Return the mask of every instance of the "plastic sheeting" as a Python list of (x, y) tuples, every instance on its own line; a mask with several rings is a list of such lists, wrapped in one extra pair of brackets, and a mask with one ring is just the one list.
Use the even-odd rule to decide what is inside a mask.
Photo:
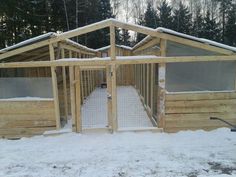
[(52, 85), (52, 80), (51, 78), (41, 77), (28, 78), (26, 77), (13, 77), (9, 78), (0, 78), (0, 99), (14, 98), (25, 97), (32, 97), (49, 98), (53, 98)]
[(236, 67), (236, 62), (232, 61), (228, 61), (220, 62), (199, 62), (177, 63), (171, 63), (167, 64), (166, 73), (166, 87), (168, 92), (175, 92), (196, 91), (218, 91), (233, 90), (235, 89)]

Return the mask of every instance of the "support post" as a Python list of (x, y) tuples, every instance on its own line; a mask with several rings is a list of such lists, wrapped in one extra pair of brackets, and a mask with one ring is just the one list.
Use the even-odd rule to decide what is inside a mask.
[[(71, 104), (71, 108), (72, 124), (72, 129), (75, 133), (76, 129), (76, 125), (75, 121), (76, 117), (75, 119), (76, 113), (76, 109), (75, 90), (74, 79), (75, 81), (74, 76), (75, 78), (74, 73), (74, 66), (70, 66), (69, 68), (70, 84), (70, 94)], [(69, 58), (72, 58), (72, 51), (69, 51)]]
[(75, 73), (76, 83), (76, 87), (75, 85), (76, 91), (75, 90), (76, 94), (76, 122), (75, 120), (76, 126), (76, 132), (82, 132), (82, 126), (81, 111), (81, 90), (80, 73), (81, 75), (80, 71), (80, 67), (78, 66), (76, 67), (75, 68)]
[[(166, 68), (166, 64), (164, 63), (159, 63), (158, 68), (158, 98), (157, 103), (158, 109), (158, 123), (159, 127), (164, 128), (165, 128), (165, 86)], [(161, 56), (166, 56), (166, 49), (167, 41), (163, 39), (161, 39), (160, 44)]]
[[(64, 104), (65, 118), (67, 122), (68, 119), (68, 105), (67, 92), (67, 88), (66, 73), (66, 67), (64, 66), (62, 66), (62, 70), (63, 84), (63, 90), (64, 100)], [(65, 49), (62, 48), (61, 51), (62, 58), (65, 58)]]
[[(112, 118), (113, 122), (112, 125), (113, 131), (117, 131), (117, 99), (116, 76), (116, 66), (117, 65), (113, 64), (111, 66), (111, 74), (110, 72), (111, 80), (111, 89), (112, 107)], [(116, 53), (115, 36), (115, 27), (116, 26), (112, 25), (110, 27), (110, 47), (111, 45), (110, 52), (111, 60), (116, 60)]]
[[(59, 103), (58, 93), (57, 80), (56, 71), (56, 67), (51, 67), (51, 71), (52, 83), (53, 90), (54, 104), (55, 110), (56, 124), (56, 128), (59, 129), (61, 128), (60, 118)], [(55, 56), (54, 49), (52, 44), (49, 44), (50, 59), (51, 61), (55, 60)]]

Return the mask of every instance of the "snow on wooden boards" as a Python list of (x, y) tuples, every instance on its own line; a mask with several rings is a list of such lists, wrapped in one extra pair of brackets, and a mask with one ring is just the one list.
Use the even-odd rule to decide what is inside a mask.
[(55, 109), (53, 100), (36, 100), (32, 101), (24, 100), (26, 101), (20, 100), (22, 101), (0, 101), (0, 137), (11, 137), (18, 136), (16, 137), (25, 136), (29, 136), (41, 134), (45, 131), (49, 130), (56, 129)]
[(236, 125), (236, 92), (224, 92), (208, 93), (210, 92), (202, 93), (196, 93), (192, 92), (194, 93), (166, 94), (165, 121), (165, 131), (170, 132), (175, 132), (180, 130), (184, 130), (188, 129), (192, 130), (201, 129), (210, 130), (212, 129), (227, 126), (219, 121), (210, 120), (209, 117), (217, 117), (222, 118)]

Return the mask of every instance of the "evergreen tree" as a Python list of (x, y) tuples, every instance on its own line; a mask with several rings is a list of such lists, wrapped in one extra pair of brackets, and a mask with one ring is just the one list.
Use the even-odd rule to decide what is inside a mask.
[(204, 19), (201, 13), (201, 8), (199, 7), (197, 7), (196, 11), (196, 15), (193, 21), (193, 26), (192, 35), (193, 35), (197, 37), (201, 37), (203, 35)]
[[(136, 42), (140, 42), (143, 38), (145, 38), (146, 35), (145, 35), (141, 33), (137, 33)], [(145, 26), (145, 21), (143, 16), (141, 16), (139, 20), (138, 25)]]
[(230, 45), (236, 46), (236, 4), (233, 4), (229, 11), (227, 18), (227, 21), (225, 29), (225, 42)]
[[(157, 12), (152, 6), (151, 2), (148, 2), (146, 11), (145, 12), (144, 17), (141, 17), (140, 22), (139, 20), (139, 25), (146, 26), (152, 28), (157, 28), (157, 18), (158, 20)], [(145, 36), (145, 35), (139, 33), (138, 32), (136, 41), (138, 42), (142, 40)]]
[(210, 11), (208, 10), (205, 19), (204, 17), (204, 21), (203, 32), (202, 37), (212, 40), (216, 41), (220, 41), (220, 31), (219, 24), (216, 23), (216, 19), (211, 19)]
[(178, 8), (177, 7), (174, 11), (173, 20), (173, 25), (174, 25), (173, 29), (179, 32), (187, 34), (191, 34), (192, 26), (192, 16), (190, 12), (189, 11), (188, 7), (184, 5), (182, 1), (180, 1)]
[(169, 4), (165, 1), (167, 0), (163, 0), (160, 5), (161, 6), (158, 6), (159, 15), (158, 20), (158, 26), (164, 27), (167, 28), (172, 28), (173, 26), (172, 21), (173, 23), (173, 19), (171, 14), (172, 10), (171, 6), (169, 6)]
[(148, 1), (147, 8), (147, 9), (144, 15), (144, 25), (148, 27), (155, 28), (157, 28), (157, 18), (158, 20), (157, 11), (151, 6), (153, 5), (149, 2)]
[(122, 29), (121, 32), (121, 44), (123, 45), (130, 46), (130, 35), (128, 30)]
[(216, 0), (219, 2), (220, 6), (219, 11), (220, 9), (221, 24), (222, 28), (222, 32), (221, 41), (224, 42), (225, 40), (225, 34), (226, 18), (230, 8), (232, 7), (232, 0)]

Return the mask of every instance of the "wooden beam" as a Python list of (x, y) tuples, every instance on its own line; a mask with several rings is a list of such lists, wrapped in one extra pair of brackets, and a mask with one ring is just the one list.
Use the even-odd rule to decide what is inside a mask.
[(43, 41), (33, 44), (23, 47), (10, 51), (5, 52), (7, 53), (0, 54), (0, 60), (2, 60), (2, 59), (10, 57), (24, 52), (29, 51), (34, 49), (39, 48), (43, 46), (49, 45), (49, 41), (47, 40), (45, 41)]
[[(113, 131), (117, 131), (118, 122), (117, 121), (117, 94), (116, 73), (116, 64), (112, 64), (111, 67), (111, 82), (108, 84), (111, 84), (111, 94), (112, 102), (111, 100), (112, 108), (112, 117), (113, 121), (112, 125)], [(116, 52), (115, 35), (115, 28), (112, 24), (110, 27), (110, 51), (111, 61), (115, 61), (116, 59)]]
[(107, 110), (108, 122), (109, 129), (112, 133), (113, 131), (113, 126), (112, 111), (112, 99), (111, 101), (112, 96), (111, 98), (112, 94), (111, 96), (112, 91), (111, 84), (112, 86), (111, 79), (111, 68), (112, 67), (108, 66), (106, 68), (106, 75), (107, 89), (108, 97), (107, 104), (108, 112)]
[[(165, 115), (165, 89), (166, 69), (166, 64), (164, 63), (159, 63), (158, 68), (158, 98), (157, 102), (158, 118), (158, 126), (162, 128), (166, 127), (165, 126), (165, 119), (164, 121)], [(161, 39), (160, 44), (161, 52), (161, 56), (166, 56), (166, 49), (167, 41), (163, 39)]]
[[(52, 83), (53, 91), (54, 103), (55, 109), (56, 125), (57, 129), (60, 129), (61, 128), (60, 117), (59, 100), (58, 95), (57, 78), (56, 73), (56, 69), (53, 65), (51, 68)], [(50, 55), (50, 59), (51, 61), (55, 60), (55, 56), (54, 49), (52, 44), (50, 44), (49, 47)]]
[(80, 83), (81, 85), (80, 77), (81, 79), (80, 73), (81, 75), (80, 70), (79, 66), (78, 66), (76, 67), (75, 68), (75, 77), (77, 81), (76, 84), (75, 89), (76, 87), (76, 132), (82, 132), (82, 125), (81, 110), (81, 87)]
[(76, 117), (76, 107), (75, 92), (75, 87), (74, 82), (75, 78), (74, 73), (74, 67), (72, 66), (69, 67), (70, 83), (70, 95), (71, 105), (71, 109), (72, 125), (72, 129), (75, 133), (76, 131), (76, 121), (75, 123)]
[(166, 57), (148, 56), (150, 57), (144, 56), (138, 56), (134, 58), (125, 57), (122, 57), (122, 59), (117, 58), (117, 60), (113, 61), (102, 58), (87, 59), (69, 60), (44, 61), (26, 62), (18, 62), (0, 63), (0, 68), (19, 68), (48, 67), (55, 66), (53, 67), (60, 66), (105, 66), (113, 64), (119, 65), (123, 65), (149, 63), (180, 63), (189, 62), (220, 61), (236, 61), (236, 56), (232, 55), (234, 56), (192, 56)]
[[(64, 104), (65, 118), (67, 122), (68, 119), (68, 106), (67, 91), (67, 84), (66, 71), (66, 67), (64, 66), (62, 66), (62, 70), (63, 82), (63, 92), (64, 100)], [(65, 51), (64, 49), (60, 49), (62, 50), (61, 53), (62, 58), (65, 58)]]
[(151, 28), (138, 25), (134, 24), (126, 23), (115, 20), (112, 19), (112, 25), (116, 26), (115, 27), (124, 29), (133, 31), (144, 34), (149, 35), (155, 37), (162, 36), (162, 33), (156, 31), (155, 29)]
[(160, 43), (160, 39), (158, 38), (153, 38), (153, 39), (139, 47), (137, 47), (134, 51), (133, 49), (133, 53), (136, 53), (146, 49), (154, 46), (155, 45), (159, 44)]
[(61, 46), (63, 48), (67, 50), (70, 50), (74, 52), (78, 53), (78, 52), (91, 55), (94, 56), (96, 56), (96, 53), (93, 53), (82, 50), (77, 48), (73, 46), (66, 45), (62, 43)]

